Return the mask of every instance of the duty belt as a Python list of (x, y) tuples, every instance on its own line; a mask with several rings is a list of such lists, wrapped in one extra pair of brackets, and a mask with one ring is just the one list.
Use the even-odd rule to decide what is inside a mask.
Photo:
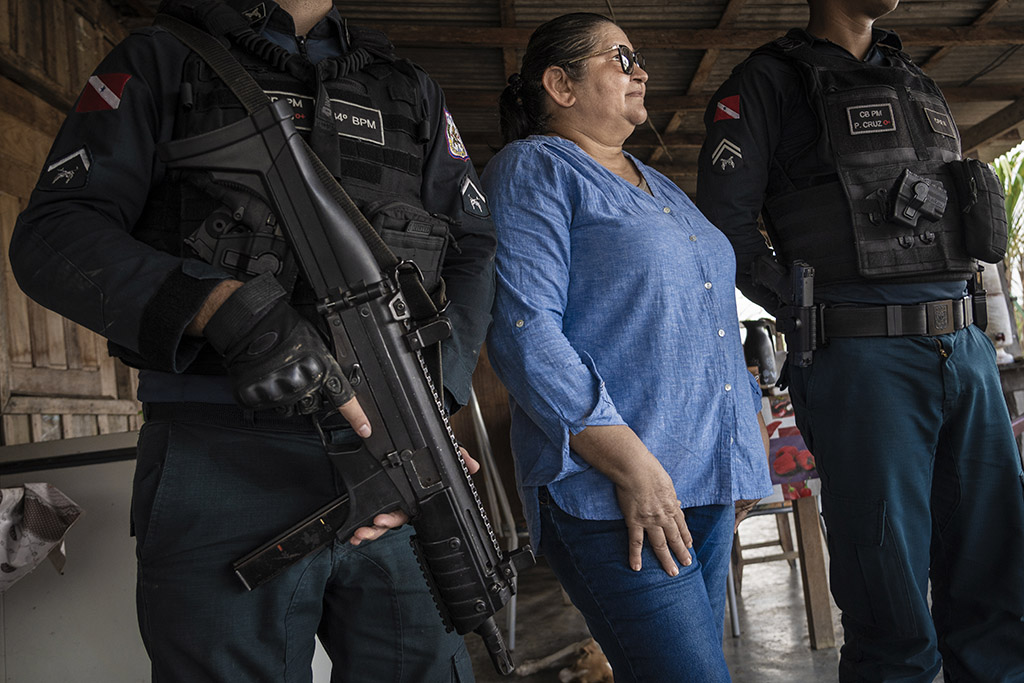
[(863, 306), (853, 307), (822, 307), (819, 335), (825, 339), (833, 337), (846, 337), (907, 336), (918, 335), (933, 336), (951, 333), (966, 327), (974, 322), (970, 296), (955, 300), (942, 300), (910, 305)]

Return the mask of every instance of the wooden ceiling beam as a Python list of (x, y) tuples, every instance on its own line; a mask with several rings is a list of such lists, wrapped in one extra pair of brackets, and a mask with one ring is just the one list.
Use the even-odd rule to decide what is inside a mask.
[(111, 3), (118, 10), (120, 14), (124, 14), (118, 6), (122, 6), (126, 7), (135, 13), (135, 17), (126, 18), (122, 23), (129, 21), (134, 22), (142, 22), (148, 26), (156, 12), (142, 0), (112, 0)]
[[(500, 16), (501, 24), (503, 28), (514, 27), (516, 22), (514, 4), (514, 0), (499, 0)], [(516, 51), (514, 47), (504, 47), (502, 51), (504, 71), (506, 78), (517, 71), (519, 67), (516, 55)]]
[[(463, 47), (519, 48), (525, 46), (534, 29), (517, 27), (398, 25), (379, 24), (374, 27), (384, 31), (395, 45), (405, 47), (427, 47), (432, 48)], [(755, 48), (779, 37), (783, 32), (776, 30), (717, 29), (630, 29), (629, 34), (634, 45), (646, 49), (704, 50), (713, 48), (722, 50)], [(994, 26), (942, 27), (903, 28), (898, 32), (905, 46), (983, 46), (1024, 44), (1024, 24)]]
[[(693, 96), (698, 94), (702, 91), (710, 76), (715, 63), (718, 59), (721, 51), (719, 47), (712, 47), (705, 51), (687, 89), (687, 95)], [(720, 18), (716, 28), (720, 30), (726, 29), (733, 24), (745, 5), (747, 0), (729, 0)], [(676, 110), (664, 129), (662, 133), (666, 135), (676, 132), (683, 122), (684, 110)], [(653, 150), (647, 161), (652, 164), (665, 155), (672, 157), (666, 145)], [(655, 131), (653, 125), (648, 121), (648, 126)]]
[[(975, 27), (985, 25), (1004, 7), (1009, 3), (1009, 0), (994, 0), (986, 9), (986, 10), (973, 21), (971, 25)], [(948, 45), (944, 45), (929, 57), (918, 65), (922, 68), (926, 70), (934, 67), (936, 64), (947, 56), (953, 48)]]
[(961, 133), (961, 147), (967, 153), (983, 146), (992, 141), (1001, 137), (1007, 132), (1024, 124), (1024, 96), (969, 129)]

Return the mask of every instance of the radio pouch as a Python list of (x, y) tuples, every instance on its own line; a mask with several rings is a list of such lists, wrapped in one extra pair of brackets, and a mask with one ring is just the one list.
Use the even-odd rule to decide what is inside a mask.
[(987, 164), (975, 159), (968, 158), (949, 163), (949, 169), (954, 179), (956, 192), (963, 217), (966, 252), (972, 257), (987, 263), (997, 263), (1005, 257), (1007, 243), (1008, 225), (1002, 183), (992, 168)]

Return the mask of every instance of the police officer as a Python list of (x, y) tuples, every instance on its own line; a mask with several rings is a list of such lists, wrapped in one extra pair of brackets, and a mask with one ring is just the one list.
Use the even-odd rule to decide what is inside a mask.
[[(994, 262), (1001, 258), (1001, 199), (997, 181), (986, 166), (960, 157), (959, 136), (940, 90), (907, 58), (895, 33), (873, 28), (875, 20), (893, 10), (899, 0), (811, 0), (809, 25), (753, 52), (713, 96), (705, 116), (707, 139), (699, 157), (698, 206), (730, 238), (737, 253), (738, 286), (748, 297), (789, 322), (791, 295), (761, 259), (767, 256), (785, 267), (801, 260), (813, 267), (818, 346), (809, 365), (798, 365), (790, 343), (789, 384), (800, 430), (817, 459), (831, 560), (831, 590), (842, 615), (845, 638), (839, 668), (840, 681), (932, 681), (942, 667), (946, 681), (1024, 681), (1024, 482), (990, 343), (973, 320), (967, 285), (979, 260)], [(759, 215), (771, 246), (759, 230)]]
[[(232, 574), (230, 563), (344, 493), (312, 423), (325, 424), (334, 441), (357, 440), (345, 419), (364, 437), (370, 426), (348, 389), (320, 391), (341, 374), (317, 330), (311, 296), (263, 198), (200, 173), (168, 171), (156, 155), (159, 144), (223, 127), (247, 115), (237, 99), (201, 57), (159, 25), (134, 32), (106, 57), (91, 77), (57, 137), (29, 204), (19, 219), (9, 252), (17, 281), (31, 298), (108, 338), (111, 353), (139, 370), (139, 392), (146, 418), (139, 442), (132, 515), (138, 558), (138, 618), (156, 681), (308, 681), (316, 634), (333, 660), (332, 680), (399, 681), (473, 680), (463, 639), (446, 632), (409, 545), (409, 527), (383, 533), (403, 521), (399, 514), (379, 516), (350, 543), (329, 545), (250, 593)], [(443, 346), (445, 400), (452, 409), (466, 402), (492, 299), (494, 235), (485, 198), (439, 87), (416, 66), (396, 56), (383, 34), (347, 25), (329, 0), (166, 0), (160, 9), (217, 37), (272, 98), (289, 100), (296, 126), (400, 258), (413, 258), (424, 273), (424, 284), (439, 302), (445, 299), (455, 333)]]

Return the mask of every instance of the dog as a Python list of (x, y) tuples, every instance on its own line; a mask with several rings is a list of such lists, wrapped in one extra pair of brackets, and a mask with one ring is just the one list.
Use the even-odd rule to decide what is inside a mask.
[(516, 668), (515, 673), (519, 676), (528, 676), (543, 670), (564, 667), (559, 671), (558, 680), (562, 683), (614, 683), (612, 670), (600, 647), (592, 637), (572, 644), (552, 654), (542, 658), (524, 661)]
[(600, 647), (594, 639), (590, 639), (583, 642), (577, 653), (576, 658), (573, 664), (560, 670), (558, 677), (560, 683), (614, 683), (612, 668)]

